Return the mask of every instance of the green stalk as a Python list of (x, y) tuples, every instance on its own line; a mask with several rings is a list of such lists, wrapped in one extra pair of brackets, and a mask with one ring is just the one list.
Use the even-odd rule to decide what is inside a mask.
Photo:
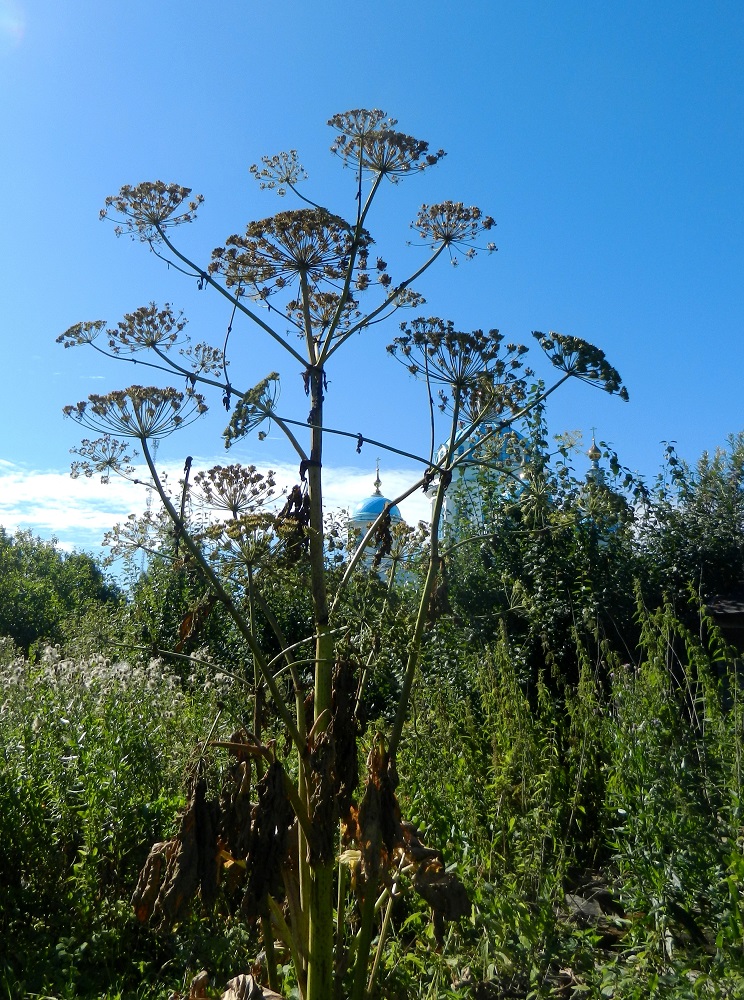
[[(449, 484), (448, 479), (441, 473), (432, 513), (429, 562), (427, 574), (422, 593), (413, 634), (409, 646), (409, 651), (403, 684), (398, 704), (393, 728), (389, 739), (388, 754), (390, 763), (394, 765), (397, 751), (408, 711), (410, 696), (419, 659), (424, 630), (427, 622), (430, 602), (439, 572), (439, 529), (446, 492)], [(455, 393), (450, 441), (447, 458), (444, 464), (445, 469), (449, 471), (456, 444), (456, 431), (459, 414), (459, 396)]]
[(272, 673), (266, 666), (266, 662), (250, 628), (199, 547), (191, 536), (163, 487), (153, 461), (146, 437), (139, 438), (144, 457), (161, 501), (173, 523), (180, 528), (180, 537), (197, 563), (208, 582), (232, 619), (254, 655), (274, 701), (275, 707), (282, 720), (291, 739), (302, 755), (304, 751), (304, 745), (293, 719), (282, 698)]
[[(311, 572), (311, 585), (316, 633), (316, 652), (314, 698), (314, 729), (319, 734), (326, 729), (331, 718), (332, 674), (335, 651), (335, 634), (330, 628), (325, 572), (322, 495), (322, 431), (324, 376), (322, 368), (314, 365), (309, 372), (312, 422), (310, 460), (308, 471), (310, 510), (309, 543)], [(334, 972), (333, 953), (334, 924), (333, 917), (333, 896), (335, 865), (335, 850), (329, 858), (311, 859), (309, 867), (309, 915), (307, 1000), (329, 1000), (333, 995)]]
[(335, 859), (331, 859), (311, 866), (309, 942), (307, 993), (306, 1000), (330, 1000), (333, 996), (334, 971), (333, 958), (333, 948), (334, 926), (332, 900), (335, 865)]
[(371, 997), (376, 980), (390, 924), (397, 887), (397, 882), (393, 884), (383, 920), (373, 964), (366, 990), (366, 997)]
[(262, 915), (260, 920), (261, 924), (261, 930), (266, 957), (268, 977), (268, 985), (271, 990), (278, 992), (280, 987), (277, 966), (276, 956), (274, 948), (274, 936), (269, 915)]
[(347, 866), (343, 863), (339, 861), (338, 868), (337, 903), (336, 912), (336, 940), (335, 945), (337, 968), (339, 964), (339, 957), (342, 953), (343, 948), (347, 879)]
[[(261, 735), (263, 699), (263, 690), (260, 669), (254, 653), (253, 655), (254, 692), (253, 732), (257, 741), (261, 744)], [(249, 620), (251, 631), (255, 631), (254, 594), (253, 575), (252, 566), (248, 565), (248, 589), (249, 611)]]
[(291, 959), (296, 972), (300, 994), (303, 1000), (308, 1000), (307, 985), (304, 974), (302, 958), (297, 946), (297, 941), (286, 923), (281, 909), (271, 895), (268, 895), (268, 902), (273, 922), (281, 939), (289, 950)]
[[(366, 991), (367, 979), (367, 971), (374, 932), (374, 921), (376, 910), (376, 886), (372, 884), (371, 877), (377, 878), (377, 872), (369, 873), (362, 909), (360, 929), (357, 936), (354, 970), (354, 978), (350, 1000), (364, 1000)], [(376, 856), (379, 851), (379, 844), (373, 847), (373, 851)]]

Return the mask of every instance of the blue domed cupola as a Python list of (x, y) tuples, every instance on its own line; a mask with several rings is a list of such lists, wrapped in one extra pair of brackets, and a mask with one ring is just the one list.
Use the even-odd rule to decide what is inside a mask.
[[(374, 485), (375, 489), (373, 494), (357, 503), (351, 510), (349, 518), (349, 529), (358, 534), (367, 530), (390, 502), (381, 492), (381, 485), (379, 466), (378, 461)], [(393, 505), (390, 510), (391, 523), (396, 523), (403, 520), (397, 505)]]

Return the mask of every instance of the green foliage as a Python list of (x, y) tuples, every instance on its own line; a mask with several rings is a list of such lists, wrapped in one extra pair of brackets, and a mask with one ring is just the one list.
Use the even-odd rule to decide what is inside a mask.
[(730, 596), (744, 592), (744, 432), (729, 436), (725, 449), (720, 447), (713, 454), (705, 453), (693, 468), (679, 459), (672, 445), (666, 448), (666, 466), (639, 521), (639, 545), (643, 558), (643, 570), (658, 589), (684, 601), (687, 589), (692, 586), (703, 601), (715, 596)]
[[(471, 917), (449, 925), (438, 946), (428, 908), (414, 891), (410, 875), (401, 874), (390, 937), (377, 977), (380, 998), (484, 996), (637, 998), (738, 997), (744, 970), (740, 944), (744, 922), (744, 868), (741, 833), (744, 720), (740, 665), (705, 618), (692, 634), (667, 606), (652, 614), (640, 610), (638, 651), (627, 661), (603, 646), (577, 646), (578, 680), (556, 697), (539, 679), (534, 699), (520, 677), (516, 646), (505, 633), (486, 643), (464, 642), (462, 628), (445, 616), (427, 634), (422, 675), (399, 757), (402, 813), (464, 878), (474, 904)], [(101, 659), (74, 663), (50, 648), (37, 666), (27, 664), (7, 642), (0, 653), (4, 698), (0, 716), (0, 866), (8, 878), (0, 918), (0, 979), (9, 996), (165, 998), (187, 976), (208, 965), (220, 984), (257, 949), (253, 931), (220, 904), (216, 918), (199, 909), (175, 932), (162, 936), (137, 925), (127, 903), (149, 843), (172, 834), (182, 802), (183, 773), (218, 714), (212, 695), (200, 689), (197, 699), (163, 663), (128, 667)], [(240, 692), (223, 691), (218, 733), (228, 734), (244, 707)], [(614, 901), (601, 918), (582, 918), (570, 901), (594, 896)], [(391, 655), (406, 633), (395, 633), (395, 608), (382, 637)]]
[(506, 464), (519, 469), (519, 477), (488, 469), (479, 478), (481, 501), (476, 510), (466, 504), (451, 536), (449, 563), (450, 597), (454, 610), (480, 638), (494, 638), (504, 622), (514, 645), (522, 679), (528, 683), (533, 704), (539, 675), (558, 690), (565, 683), (576, 684), (580, 668), (575, 637), (586, 645), (603, 638), (627, 657), (640, 639), (635, 596), (638, 591), (647, 607), (654, 608), (671, 599), (680, 614), (686, 614), (691, 590), (701, 602), (717, 596), (740, 598), (744, 592), (744, 434), (731, 436), (726, 449), (704, 456), (694, 469), (684, 465), (668, 445), (665, 469), (651, 490), (621, 467), (616, 455), (604, 448), (604, 467), (579, 480), (572, 471), (567, 447), (560, 441), (557, 454), (551, 457), (542, 414), (536, 413), (529, 427), (529, 438), (514, 445)]
[[(84, 662), (62, 658), (58, 651), (49, 647), (36, 665), (30, 664), (7, 643), (0, 649), (2, 700), (0, 708), (0, 866), (4, 881), (0, 915), (0, 983), (8, 995), (16, 997), (40, 993), (72, 997), (97, 995), (119, 983), (133, 991), (142, 978), (157, 975), (166, 983), (168, 964), (230, 964), (237, 941), (237, 929), (226, 934), (199, 914), (179, 935), (165, 941), (137, 924), (129, 900), (149, 844), (170, 834), (183, 801), (182, 780), (198, 739), (210, 729), (218, 712), (213, 699), (202, 692), (197, 700), (190, 696), (175, 674), (158, 661), (142, 664), (112, 663), (100, 656)], [(236, 718), (227, 708), (223, 724), (228, 733)]]
[[(407, 964), (429, 983), (436, 970), (450, 960), (450, 983), (467, 967), (475, 995), (637, 997), (740, 996), (744, 964), (740, 947), (744, 902), (741, 825), (742, 710), (740, 664), (705, 617), (694, 634), (666, 607), (653, 614), (639, 611), (639, 644), (630, 662), (595, 644), (593, 657), (578, 646), (579, 679), (557, 698), (539, 681), (533, 704), (520, 678), (514, 647), (505, 635), (472, 653), (440, 627), (430, 637), (424, 682), (416, 694), (414, 718), (403, 747), (401, 768), (407, 813), (465, 874), (475, 902), (471, 923), (453, 930), (444, 954), (434, 958), (420, 941), (398, 942), (398, 959), (390, 974), (396, 983), (401, 975), (401, 949), (413, 953)], [(603, 899), (603, 916), (583, 918), (576, 901)]]
[(452, 528), (450, 540), (450, 592), (454, 610), (481, 639), (493, 639), (506, 625), (521, 679), (529, 685), (531, 701), (535, 700), (539, 676), (557, 690), (565, 683), (577, 684), (580, 668), (576, 643), (595, 643), (597, 637), (607, 637), (616, 647), (632, 647), (636, 639), (634, 584), (640, 565), (634, 534), (635, 514), (628, 494), (633, 485), (610, 473), (578, 480), (569, 462), (569, 445), (559, 442), (557, 457), (550, 455), (543, 412), (537, 411), (527, 427), (527, 437), (502, 445), (504, 453), (490, 460), (497, 468), (485, 468), (476, 479), (481, 501), (475, 510), (467, 505)]
[(52, 542), (43, 541), (25, 530), (11, 536), (0, 526), (0, 636), (9, 636), (27, 652), (34, 643), (41, 641), (54, 643), (61, 642), (74, 631), (81, 616), (103, 606), (116, 606), (122, 598), (118, 588), (107, 579), (96, 561), (84, 553), (64, 553)]

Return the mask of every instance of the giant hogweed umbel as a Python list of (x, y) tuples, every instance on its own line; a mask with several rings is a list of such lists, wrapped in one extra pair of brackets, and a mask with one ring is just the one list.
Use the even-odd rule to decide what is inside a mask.
[[(431, 420), (448, 419), (447, 447), (434, 462), (432, 447), (406, 452), (394, 442), (373, 442), (420, 464), (421, 474), (395, 503), (424, 486), (435, 493), (426, 569), (410, 634), (400, 697), (390, 732), (364, 737), (361, 689), (377, 650), (375, 625), (341, 600), (370, 540), (391, 544), (385, 510), (351, 554), (341, 578), (329, 575), (324, 533), (323, 440), (328, 433), (350, 438), (358, 451), (370, 437), (330, 426), (325, 416), (328, 362), (355, 334), (423, 301), (413, 284), (444, 254), (454, 263), (496, 248), (484, 239), (496, 223), (478, 208), (450, 200), (423, 206), (412, 223), (423, 255), (407, 277), (398, 278), (374, 248), (370, 212), (385, 179), (398, 183), (438, 165), (445, 153), (397, 129), (397, 122), (378, 110), (355, 109), (332, 117), (333, 152), (355, 176), (348, 218), (309, 199), (298, 189), (306, 175), (294, 150), (265, 158), (250, 170), (262, 188), (298, 199), (298, 206), (250, 223), (215, 250), (206, 266), (195, 261), (175, 244), (177, 227), (193, 221), (204, 199), (185, 187), (159, 181), (124, 187), (106, 201), (102, 216), (115, 222), (116, 232), (144, 243), (172, 269), (219, 293), (231, 315), (222, 343), (191, 343), (182, 314), (150, 302), (111, 327), (101, 320), (76, 324), (58, 339), (67, 346), (83, 345), (166, 376), (180, 387), (131, 387), (67, 407), (67, 415), (105, 436), (82, 444), (76, 471), (133, 474), (132, 458), (120, 437), (138, 442), (149, 472), (140, 479), (156, 493), (174, 526), (174, 549), (202, 573), (212, 595), (191, 617), (220, 601), (250, 648), (254, 671), (248, 694), (255, 699), (253, 729), (212, 734), (200, 751), (228, 754), (221, 787), (211, 787), (200, 765), (191, 777), (188, 807), (176, 837), (152, 850), (134, 897), (138, 917), (171, 927), (197, 895), (209, 906), (220, 892), (236, 898), (245, 918), (261, 924), (270, 988), (282, 989), (272, 942), (279, 936), (289, 950), (302, 1000), (362, 999), (373, 993), (396, 897), (407, 884), (432, 905), (436, 931), (470, 911), (467, 892), (436, 849), (428, 848), (399, 814), (397, 755), (429, 617), (446, 611), (446, 601), (436, 600), (445, 572), (439, 548), (439, 525), (445, 493), (478, 423), (487, 415), (496, 434), (518, 422), (569, 377), (624, 395), (620, 379), (599, 350), (573, 337), (535, 335), (559, 374), (551, 386), (539, 382), (524, 364), (525, 347), (506, 342), (496, 330), (463, 333), (445, 320), (420, 318), (405, 324), (389, 350), (427, 385)], [(298, 455), (299, 475), (282, 508), (270, 508), (273, 481), (234, 464), (197, 473), (188, 457), (178, 492), (173, 494), (156, 467), (152, 442), (186, 426), (203, 412), (209, 391), (231, 412), (225, 445), (274, 423)], [(228, 363), (240, 319), (281, 347), (300, 372), (309, 401), (309, 416), (284, 413), (278, 404), (279, 373), (272, 372), (251, 386)], [(277, 568), (299, 566), (308, 581), (312, 635), (290, 644), (262, 594)], [(359, 776), (358, 762), (363, 743), (368, 755), (367, 774)], [(142, 539), (133, 529), (118, 538)], [(445, 418), (435, 414), (435, 395)]]

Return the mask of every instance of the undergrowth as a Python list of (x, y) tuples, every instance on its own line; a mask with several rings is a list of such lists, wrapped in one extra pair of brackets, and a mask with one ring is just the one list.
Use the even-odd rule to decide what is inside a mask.
[[(463, 652), (463, 638), (442, 625), (433, 630), (401, 757), (399, 793), (404, 814), (466, 882), (474, 905), (471, 916), (436, 933), (427, 906), (400, 881), (377, 984), (380, 998), (612, 997), (631, 998), (744, 997), (744, 827), (742, 820), (743, 713), (740, 663), (704, 618), (694, 635), (667, 609), (640, 613), (641, 641), (633, 658), (621, 659), (601, 644), (579, 651), (579, 681), (570, 688), (547, 677), (528, 691), (519, 676), (520, 653), (505, 635), (487, 648)], [(241, 693), (183, 679), (160, 662), (127, 665), (96, 657), (84, 662), (65, 659), (57, 649), (48, 649), (38, 664), (27, 663), (7, 643), (0, 652), (0, 866), (5, 884), (0, 913), (0, 997), (164, 998), (206, 967), (217, 984), (252, 967), (256, 949), (254, 930), (218, 904), (215, 915), (197, 911), (173, 933), (161, 936), (136, 923), (128, 901), (150, 844), (174, 833), (198, 742), (211, 732), (227, 733), (245, 711)]]

